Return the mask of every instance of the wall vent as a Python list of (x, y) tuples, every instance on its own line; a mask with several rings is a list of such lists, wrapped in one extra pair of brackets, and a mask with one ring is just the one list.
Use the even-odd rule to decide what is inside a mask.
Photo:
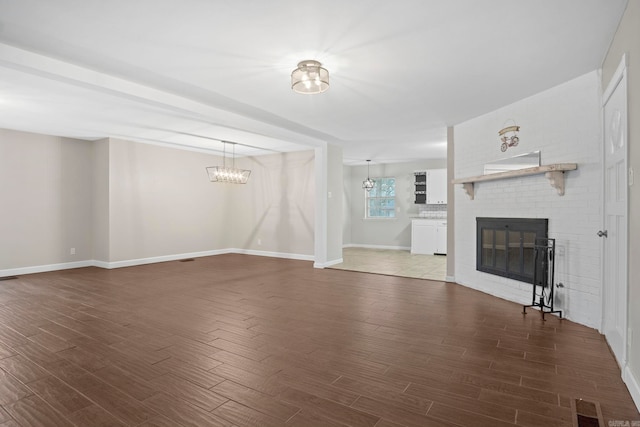
[(598, 402), (592, 402), (581, 399), (571, 399), (571, 406), (573, 418), (573, 427), (605, 427), (605, 424), (600, 406)]

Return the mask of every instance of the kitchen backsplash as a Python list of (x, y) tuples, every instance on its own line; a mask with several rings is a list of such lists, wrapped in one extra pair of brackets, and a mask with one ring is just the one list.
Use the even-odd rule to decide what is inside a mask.
[(430, 205), (425, 204), (423, 205), (418, 205), (418, 216), (426, 218), (447, 218), (447, 204), (441, 205), (443, 204), (437, 205), (436, 204)]

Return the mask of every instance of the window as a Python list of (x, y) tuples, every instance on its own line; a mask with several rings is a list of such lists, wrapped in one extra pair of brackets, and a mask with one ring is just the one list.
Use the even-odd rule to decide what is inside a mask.
[(395, 178), (390, 178), (373, 178), (375, 185), (368, 193), (365, 189), (365, 218), (395, 218)]

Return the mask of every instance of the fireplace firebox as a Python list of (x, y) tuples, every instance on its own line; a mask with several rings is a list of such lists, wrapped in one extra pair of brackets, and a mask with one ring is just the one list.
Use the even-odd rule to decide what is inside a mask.
[(477, 244), (476, 269), (480, 271), (528, 283), (534, 284), (534, 280), (542, 281), (538, 285), (546, 286), (547, 271), (547, 262), (541, 262), (535, 257), (537, 243), (548, 237), (548, 219), (476, 217), (477, 227)]

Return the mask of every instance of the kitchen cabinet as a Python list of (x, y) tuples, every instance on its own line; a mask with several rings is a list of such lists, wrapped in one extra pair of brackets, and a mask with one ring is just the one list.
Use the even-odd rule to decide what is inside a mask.
[(411, 245), (411, 254), (441, 254), (446, 255), (447, 249), (447, 224), (446, 220), (427, 219), (414, 219), (412, 222)]
[(415, 189), (414, 193), (415, 197), (415, 204), (426, 204), (426, 186), (427, 184), (426, 179), (426, 175), (427, 175), (426, 171), (414, 172), (414, 183)]
[(436, 246), (434, 254), (441, 254), (446, 255), (447, 251), (447, 223), (441, 221), (436, 227)]
[(426, 171), (426, 204), (447, 204), (447, 169), (435, 169)]

